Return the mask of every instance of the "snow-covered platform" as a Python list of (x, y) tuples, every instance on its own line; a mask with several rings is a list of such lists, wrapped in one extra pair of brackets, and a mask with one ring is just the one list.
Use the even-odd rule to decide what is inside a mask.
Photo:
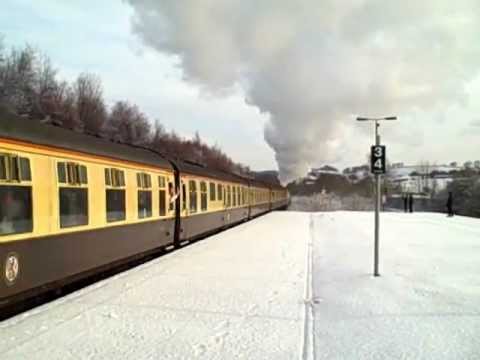
[(480, 220), (457, 217), (452, 219), (436, 214), (382, 214), (381, 243), (381, 278), (372, 278), (373, 214), (348, 212), (318, 213), (276, 212), (216, 235), (4, 322), (0, 324), (0, 359), (293, 359), (480, 359)]

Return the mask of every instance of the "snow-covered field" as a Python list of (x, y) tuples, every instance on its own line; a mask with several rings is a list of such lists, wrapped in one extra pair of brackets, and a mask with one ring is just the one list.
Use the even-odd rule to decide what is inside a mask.
[(276, 212), (236, 227), (4, 322), (0, 324), (0, 359), (326, 359), (480, 359), (480, 220), (457, 217), (450, 219), (438, 214), (413, 214), (391, 213), (382, 214), (381, 243), (381, 278), (372, 278), (373, 217), (371, 213), (349, 212), (314, 213)]

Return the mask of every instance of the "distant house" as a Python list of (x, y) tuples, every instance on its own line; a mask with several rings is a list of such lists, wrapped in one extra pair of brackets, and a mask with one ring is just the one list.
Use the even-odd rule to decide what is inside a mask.
[(448, 166), (442, 165), (419, 165), (390, 168), (388, 175), (388, 181), (400, 188), (402, 192), (420, 193), (431, 192), (437, 192), (446, 188), (448, 184), (458, 172), (462, 170), (462, 168), (455, 165), (458, 163), (452, 163)]
[(320, 168), (312, 168), (310, 172), (310, 173), (315, 174), (340, 174), (338, 169), (332, 166), (326, 165)]

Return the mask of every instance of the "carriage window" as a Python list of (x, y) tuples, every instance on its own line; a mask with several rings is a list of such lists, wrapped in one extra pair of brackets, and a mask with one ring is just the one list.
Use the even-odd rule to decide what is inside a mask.
[(107, 221), (109, 222), (120, 221), (125, 220), (126, 216), (125, 199), (125, 190), (111, 189), (107, 189), (106, 192), (107, 216)]
[(125, 186), (125, 178), (124, 171), (118, 169), (113, 168), (109, 169), (105, 169), (105, 184), (108, 186), (117, 187), (121, 187)]
[(230, 185), (227, 186), (226, 195), (226, 206), (229, 207), (231, 206), (231, 189)]
[(32, 203), (31, 186), (0, 186), (0, 236), (3, 235), (31, 232), (33, 230), (32, 209)]
[(145, 218), (151, 217), (152, 215), (152, 200), (151, 191), (139, 190), (138, 193), (138, 216), (140, 219)]
[(201, 207), (201, 211), (207, 211), (208, 204), (207, 203), (207, 187), (206, 183), (202, 181), (201, 183), (200, 181), (200, 191), (201, 199), (200, 197)]
[(58, 163), (57, 164), (58, 182), (61, 183), (65, 183), (67, 182), (66, 177), (65, 163), (60, 162)]
[(240, 207), (241, 204), (241, 188), (239, 187), (237, 187), (237, 202)]
[(87, 170), (86, 166), (80, 165), (82, 166), (78, 166), (79, 178), (79, 183), (83, 184), (87, 184)]
[(186, 186), (185, 184), (184, 184), (182, 184), (182, 209), (185, 210), (186, 210), (187, 204)]
[(0, 154), (0, 180), (5, 180), (7, 179), (6, 162), (6, 158), (4, 155)]
[(57, 167), (58, 183), (67, 183), (70, 185), (79, 185), (88, 183), (87, 170), (86, 166), (73, 163), (57, 162)]
[(166, 184), (166, 180), (164, 176), (158, 176), (158, 185), (160, 189), (159, 192), (159, 216), (165, 216), (166, 214), (166, 188), (165, 190)]
[(119, 169), (118, 174), (119, 187), (120, 186), (125, 186), (125, 176), (124, 171), (120, 171)]
[(164, 176), (159, 176), (158, 179), (158, 184), (159, 188), (165, 188), (166, 186), (166, 180)]
[(195, 213), (197, 210), (197, 196), (196, 183), (194, 180), (190, 180), (189, 183), (189, 198), (190, 208), (190, 212)]
[(236, 206), (237, 201), (235, 200), (237, 199), (236, 192), (236, 188), (234, 185), (232, 188), (232, 195), (233, 197), (232, 206)]
[(111, 169), (105, 168), (104, 173), (105, 171), (105, 185), (110, 186), (111, 186), (112, 183), (111, 178)]
[(106, 188), (106, 205), (107, 221), (109, 222), (122, 221), (126, 219), (126, 200), (125, 189), (116, 189), (125, 185), (124, 175), (124, 171), (113, 168), (104, 168), (105, 180), (105, 185), (112, 188)]
[(160, 190), (159, 193), (159, 215), (161, 216), (165, 216), (166, 214), (166, 195), (165, 190)]
[(210, 201), (216, 201), (216, 188), (215, 183), (210, 182), (209, 184), (210, 190)]
[(65, 228), (74, 226), (87, 225), (88, 223), (88, 190), (84, 188), (59, 188), (60, 208), (60, 227)]
[(16, 155), (8, 154), (0, 154), (0, 180), (15, 181), (31, 181), (30, 161), (28, 158), (20, 157)]
[(19, 168), (18, 157), (14, 156), (16, 157), (10, 157), (10, 172), (9, 176), (10, 180), (14, 180), (19, 181), (20, 179), (20, 172)]
[(149, 174), (143, 173), (137, 173), (137, 185), (139, 188), (143, 188), (146, 189), (151, 188), (151, 177)]
[(26, 181), (31, 181), (31, 175), (30, 164), (30, 160), (27, 158), (20, 158), (20, 168), (21, 180)]
[(217, 188), (218, 198), (219, 201), (223, 200), (223, 188), (221, 184), (218, 184)]

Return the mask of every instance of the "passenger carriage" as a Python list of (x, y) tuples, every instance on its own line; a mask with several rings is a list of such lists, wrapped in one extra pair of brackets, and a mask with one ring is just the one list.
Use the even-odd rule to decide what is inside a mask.
[(0, 261), (3, 277), (0, 281), (0, 309), (4, 306), (34, 295), (170, 246), (177, 246), (186, 241), (190, 241), (249, 219), (275, 209), (284, 208), (288, 200), (286, 189), (209, 168), (187, 161), (169, 159), (151, 150), (117, 143), (34, 121), (1, 114), (0, 119)]

